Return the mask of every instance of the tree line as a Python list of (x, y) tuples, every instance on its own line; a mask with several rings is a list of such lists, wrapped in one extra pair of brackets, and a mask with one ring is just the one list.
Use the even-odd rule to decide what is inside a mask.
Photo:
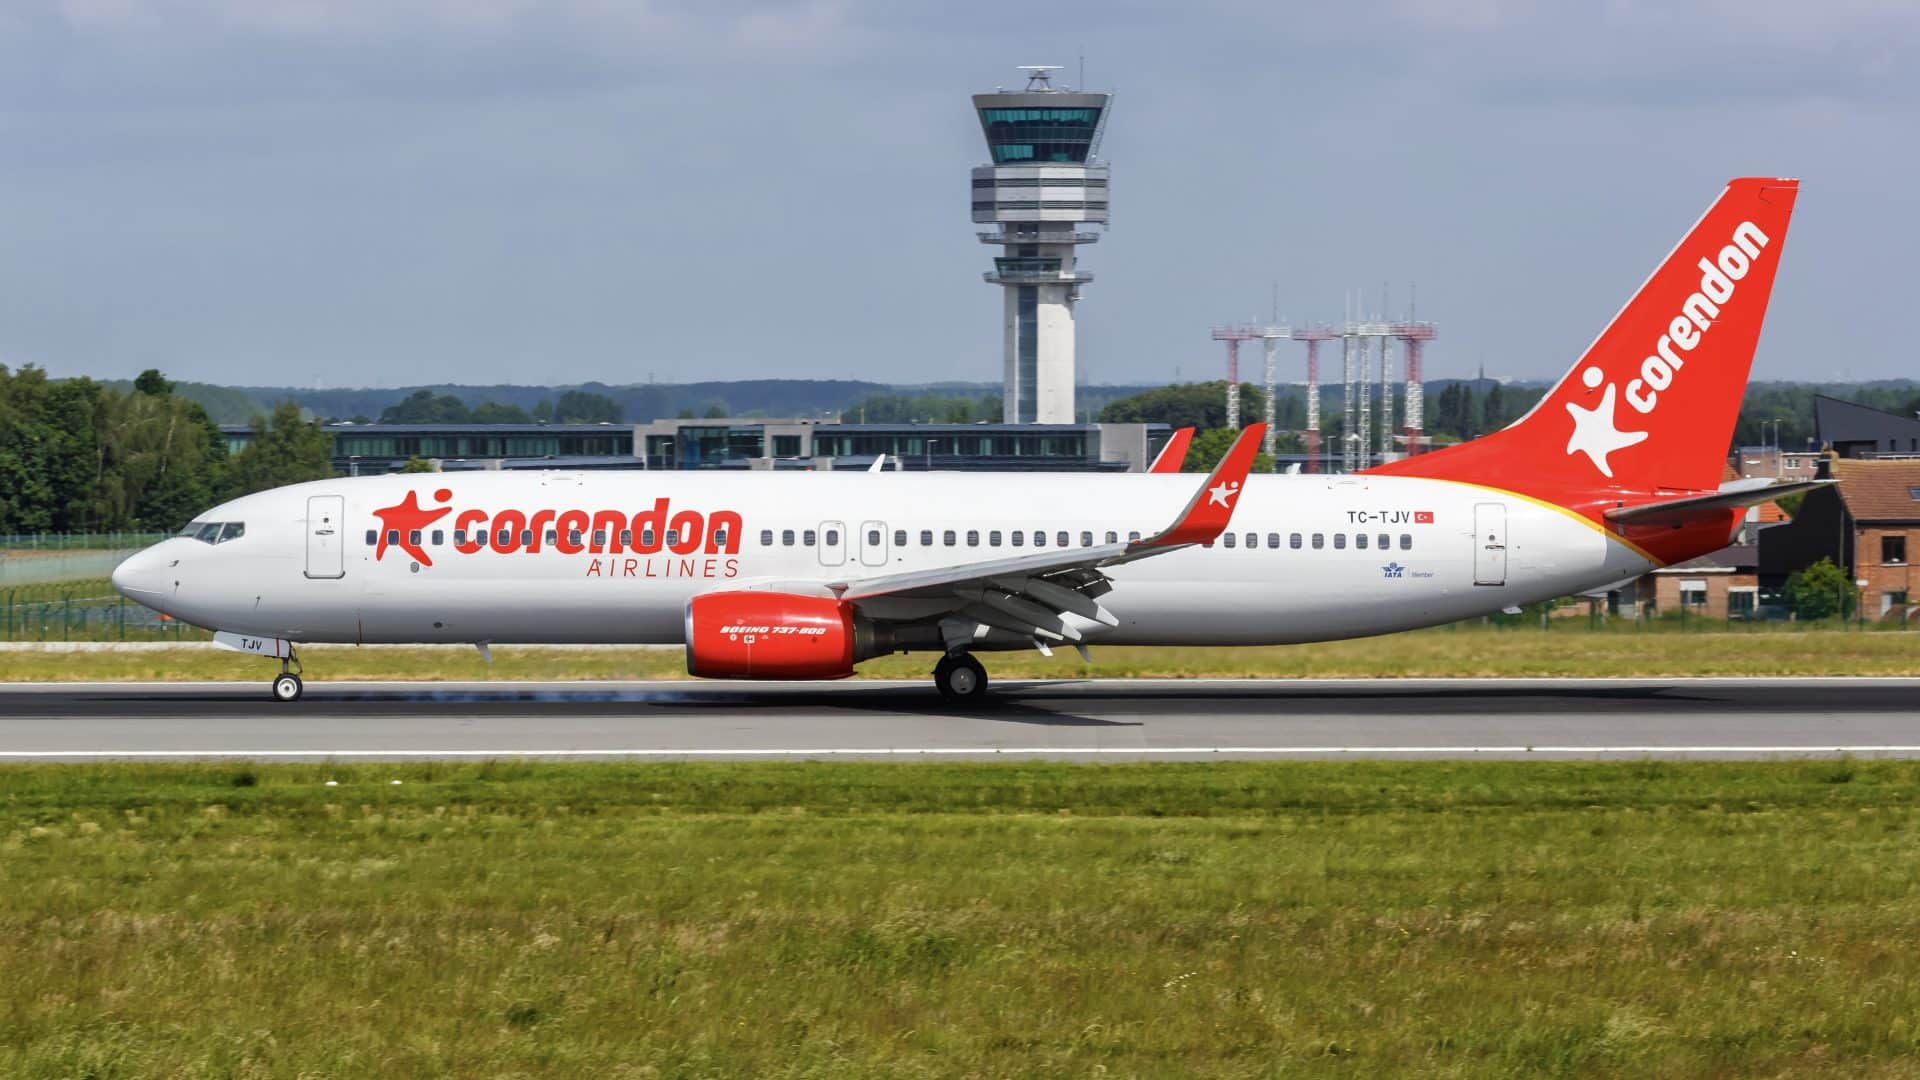
[(252, 492), (331, 475), (331, 436), (289, 401), (253, 421), (254, 437), (243, 451), (229, 455), (226, 439), (201, 406), (176, 393), (173, 384), (157, 370), (147, 370), (124, 391), (87, 378), (50, 379), (43, 369), (28, 365), (15, 372), (0, 364), (0, 533), (136, 531), (172, 531), (217, 502)]
[[(548, 423), (582, 424), (622, 422), (623, 412), (619, 403), (604, 395), (588, 391), (572, 390), (561, 393), (556, 400), (539, 400), (530, 410), (519, 405), (489, 400), (471, 408), (458, 396), (422, 388), (381, 411), (378, 422), (385, 424), (515, 424)], [(355, 422), (368, 422), (364, 416), (357, 416)]]

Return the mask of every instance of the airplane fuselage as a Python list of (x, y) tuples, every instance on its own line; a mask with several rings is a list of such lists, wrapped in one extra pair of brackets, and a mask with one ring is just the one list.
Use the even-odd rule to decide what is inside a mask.
[[(318, 481), (245, 497), (202, 514), (199, 521), (243, 523), (242, 535), (215, 543), (179, 536), (136, 556), (115, 580), (143, 603), (198, 626), (299, 642), (681, 643), (688, 600), (714, 590), (805, 587), (1136, 538), (1173, 518), (1192, 495), (1197, 478), (1190, 475), (552, 472), (423, 474)], [(1233, 646), (1330, 640), (1439, 624), (1614, 583), (1648, 570), (1655, 561), (1586, 518), (1523, 497), (1466, 483), (1381, 476), (1250, 476), (1227, 534), (1214, 543), (1108, 569), (1114, 588), (1103, 600), (1118, 625), (1083, 624), (1089, 643)], [(911, 619), (913, 600), (879, 599), (863, 605), (877, 619)], [(980, 647), (1032, 647), (1024, 640)]]

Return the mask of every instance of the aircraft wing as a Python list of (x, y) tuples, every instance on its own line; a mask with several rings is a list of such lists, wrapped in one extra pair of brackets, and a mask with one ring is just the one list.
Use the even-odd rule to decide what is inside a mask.
[(1187, 453), (1195, 433), (1195, 427), (1183, 427), (1175, 430), (1146, 471), (1150, 473), (1177, 473), (1181, 471)]
[(1118, 622), (1096, 599), (1113, 588), (1102, 569), (1213, 541), (1227, 527), (1264, 434), (1264, 424), (1248, 426), (1171, 524), (1151, 536), (1134, 541), (1055, 550), (926, 570), (826, 582), (826, 588), (842, 599), (859, 604), (877, 618), (928, 618), (943, 615), (942, 630), (949, 638), (970, 637), (976, 624), (1031, 637), (1038, 643), (1081, 640), (1081, 633), (1062, 616), (1071, 614), (1112, 626)]
[(1776, 482), (1763, 480), (1731, 481), (1716, 492), (1671, 499), (1629, 507), (1620, 507), (1604, 511), (1604, 516), (1610, 521), (1622, 524), (1682, 527), (1731, 510), (1756, 505), (1790, 495), (1833, 485), (1835, 480)]

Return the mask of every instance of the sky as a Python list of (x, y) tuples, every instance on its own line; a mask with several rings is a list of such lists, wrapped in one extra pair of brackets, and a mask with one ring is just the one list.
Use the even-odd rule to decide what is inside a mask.
[(1337, 322), (1350, 303), (1438, 322), (1426, 375), (1557, 379), (1732, 175), (1800, 176), (1804, 185), (1753, 373), (1762, 380), (1920, 377), (1900, 313), (1916, 292), (1911, 253), (1920, 245), (1920, 64), (1920, 4), (1887, 0), (1537, 3), (1503, 0), (1356, 0), (1333, 6), (1234, 0), (1006, 2), (534, 0), (0, 0), (0, 363), (112, 378), (157, 366), (176, 378), (260, 386), (852, 377), (892, 383), (1000, 379), (1000, 299), (969, 215), (969, 170), (987, 157), (967, 96), (1020, 81), (1015, 65), (1051, 63), (1117, 94), (1102, 150), (1113, 171), (1112, 228), (1081, 257), (1095, 277), (1077, 310), (1082, 383), (1216, 379), (1224, 364), (1211, 324), (1269, 317)]

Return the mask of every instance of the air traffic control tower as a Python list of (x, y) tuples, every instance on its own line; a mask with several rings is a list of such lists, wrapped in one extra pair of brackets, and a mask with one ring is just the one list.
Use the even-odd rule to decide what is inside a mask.
[(998, 228), (977, 234), (982, 242), (1003, 248), (984, 280), (1004, 289), (1004, 421), (1010, 423), (1075, 423), (1075, 307), (1081, 287), (1093, 277), (1076, 269), (1076, 248), (1100, 238), (1088, 225), (1106, 226), (1109, 218), (1109, 169), (1096, 155), (1113, 95), (1054, 88), (1050, 79), (1057, 66), (1027, 66), (1025, 90), (974, 95), (973, 100), (991, 156), (991, 163), (972, 170), (972, 220)]

